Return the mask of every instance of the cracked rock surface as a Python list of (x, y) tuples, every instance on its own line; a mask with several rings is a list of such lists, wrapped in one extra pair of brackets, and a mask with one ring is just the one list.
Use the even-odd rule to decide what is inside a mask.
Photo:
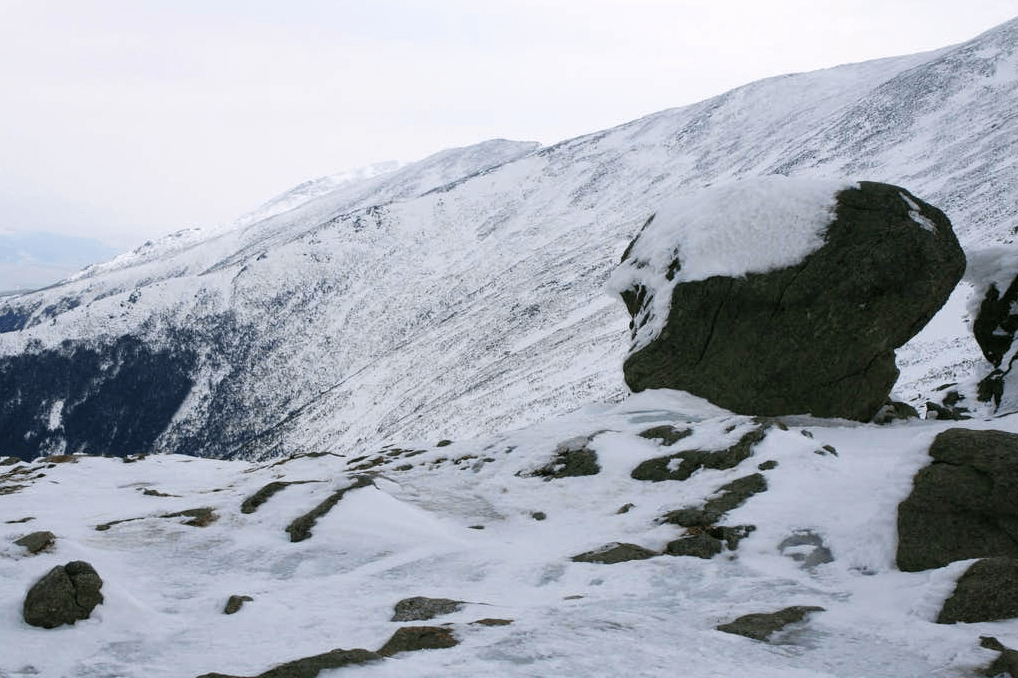
[[(965, 270), (965, 257), (946, 216), (939, 210), (893, 185), (864, 181), (837, 194), (836, 218), (827, 228), (824, 245), (794, 266), (736, 277), (713, 276), (705, 280), (681, 282), (673, 289), (668, 319), (658, 336), (628, 357), (624, 366), (625, 380), (633, 391), (662, 388), (685, 390), (735, 412), (768, 416), (808, 413), (818, 416), (869, 421), (882, 407), (898, 375), (893, 351), (914, 336), (943, 305)], [(633, 319), (642, 317), (641, 309), (652, 303), (653, 292), (639, 285), (621, 293)], [(674, 260), (674, 271), (682, 270), (679, 259)]]
[(1018, 557), (1018, 434), (989, 430), (982, 431), (957, 428), (941, 432), (928, 450), (933, 462), (915, 475), (911, 494), (898, 507), (898, 546), (896, 558), (899, 570), (916, 571), (941, 567), (951, 562), (973, 558)]

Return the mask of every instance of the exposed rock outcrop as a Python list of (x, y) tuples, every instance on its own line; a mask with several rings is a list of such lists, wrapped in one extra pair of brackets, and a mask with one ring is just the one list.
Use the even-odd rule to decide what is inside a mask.
[(27, 594), (23, 609), (23, 617), (28, 624), (45, 628), (53, 628), (65, 624), (71, 624), (88, 618), (95, 606), (103, 602), (103, 597), (100, 592), (103, 582), (95, 570), (89, 563), (82, 561), (73, 561), (64, 565), (56, 566), (31, 587)]
[(969, 567), (959, 579), (952, 594), (945, 602), (937, 618), (937, 623), (946, 624), (961, 622), (977, 622), (1009, 619), (1018, 617), (1018, 558), (989, 558), (978, 561)]
[(660, 554), (635, 544), (623, 543), (613, 543), (595, 550), (576, 555), (571, 559), (575, 562), (582, 562), (608, 564), (647, 559)]
[(388, 641), (376, 652), (380, 655), (387, 657), (398, 653), (426, 649), (442, 649), (452, 647), (458, 643), (451, 629), (441, 627), (420, 626), (416, 627), (405, 627), (398, 629)]
[(929, 450), (933, 462), (915, 475), (911, 494), (898, 507), (898, 538), (897, 561), (899, 569), (909, 571), (937, 568), (954, 561), (975, 558), (1001, 557), (1018, 558), (1018, 434), (992, 430), (982, 431), (957, 428), (945, 431), (937, 436)]
[(720, 631), (731, 633), (762, 641), (768, 640), (770, 636), (791, 624), (801, 622), (812, 612), (824, 611), (824, 608), (816, 606), (792, 606), (773, 613), (755, 613), (740, 617), (731, 622), (715, 627)]
[[(893, 351), (914, 336), (943, 305), (965, 270), (965, 257), (945, 214), (898, 186), (862, 181), (858, 186), (837, 192), (836, 217), (825, 229), (822, 245), (793, 266), (729, 277), (725, 275), (682, 281), (682, 242), (667, 272), (668, 280), (678, 280), (674, 287), (662, 286), (662, 294), (671, 289), (670, 308), (659, 332), (645, 346), (636, 345), (624, 364), (625, 380), (633, 391), (663, 387), (688, 391), (735, 412), (768, 416), (801, 413), (868, 421), (882, 408), (898, 375)], [(656, 293), (642, 284), (634, 273), (634, 283), (621, 294), (634, 320), (634, 341)], [(649, 227), (645, 228), (623, 256), (624, 264)], [(629, 260), (628, 267), (639, 270), (641, 261)], [(736, 243), (735, 247), (758, 247), (758, 243)]]

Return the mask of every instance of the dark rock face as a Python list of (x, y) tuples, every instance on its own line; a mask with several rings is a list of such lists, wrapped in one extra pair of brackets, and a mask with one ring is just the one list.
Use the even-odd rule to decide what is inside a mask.
[(376, 653), (386, 657), (402, 652), (430, 649), (441, 649), (456, 646), (458, 642), (449, 628), (423, 626), (417, 627), (404, 627), (397, 630), (389, 640)]
[(571, 558), (575, 562), (583, 562), (609, 564), (646, 559), (659, 555), (658, 553), (635, 544), (623, 543), (616, 543), (591, 551), (580, 554)]
[(957, 428), (939, 434), (928, 451), (934, 462), (918, 472), (914, 480), (912, 494), (898, 506), (898, 536), (897, 565), (902, 571), (916, 571), (941, 567), (951, 562), (970, 558), (1001, 557), (1018, 558), (1018, 434), (996, 431), (980, 431)]
[(765, 641), (773, 634), (791, 624), (800, 622), (813, 612), (824, 611), (824, 608), (815, 606), (792, 606), (773, 613), (759, 613), (742, 616), (731, 622), (717, 626), (718, 630), (743, 636), (757, 640)]
[[(345, 650), (341, 649), (336, 649), (329, 652), (300, 659), (276, 666), (251, 678), (315, 678), (323, 670), (361, 664), (382, 659), (379, 654), (362, 649)], [(214, 673), (206, 673), (196, 678), (242, 678), (231, 674)]]
[[(843, 190), (837, 197), (836, 218), (827, 230), (825, 244), (797, 265), (765, 273), (750, 273), (738, 278), (716, 277), (678, 284), (672, 294), (669, 317), (658, 337), (629, 356), (624, 364), (625, 380), (634, 392), (658, 387), (685, 390), (736, 412), (769, 416), (801, 413), (868, 421), (881, 409), (898, 375), (893, 350), (915, 335), (944, 303), (964, 272), (966, 260), (945, 214), (899, 187), (861, 181), (858, 188)], [(642, 285), (621, 295), (635, 320), (652, 300)]]
[(47, 628), (53, 628), (65, 624), (73, 624), (79, 620), (87, 619), (96, 605), (104, 600), (100, 592), (103, 582), (92, 566), (84, 561), (74, 561), (53, 568), (29, 590), (24, 603), (23, 616), (27, 624)]
[(990, 558), (975, 562), (959, 579), (953, 593), (945, 602), (937, 619), (937, 623), (948, 624), (959, 622), (976, 622), (1018, 618), (1018, 559), (1010, 558)]
[(465, 606), (464, 602), (444, 598), (412, 597), (400, 601), (395, 605), (394, 614), (390, 621), (422, 621), (461, 610)]

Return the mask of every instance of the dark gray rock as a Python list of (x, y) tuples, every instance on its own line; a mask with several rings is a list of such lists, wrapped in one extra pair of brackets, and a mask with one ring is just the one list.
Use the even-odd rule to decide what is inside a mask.
[(833, 554), (820, 535), (809, 529), (795, 531), (792, 535), (782, 540), (778, 545), (778, 550), (784, 555), (800, 563), (803, 568), (811, 569), (819, 565), (834, 562)]
[(598, 549), (580, 554), (571, 558), (575, 562), (581, 562), (610, 564), (650, 558), (661, 554), (635, 544), (625, 543), (613, 543)]
[(261, 488), (254, 494), (243, 501), (241, 507), (241, 512), (245, 514), (249, 514), (254, 512), (264, 503), (275, 494), (291, 485), (311, 483), (323, 481), (306, 480), (302, 481), (274, 481), (267, 484)]
[(37, 531), (18, 539), (14, 543), (25, 548), (31, 554), (35, 554), (48, 549), (55, 543), (56, 537), (54, 534), (48, 531)]
[(85, 561), (73, 561), (61, 566), (56, 566), (31, 587), (27, 594), (23, 608), (23, 617), (28, 624), (45, 628), (53, 628), (65, 624), (73, 624), (77, 621), (87, 619), (96, 605), (102, 603), (103, 597), (100, 592), (103, 582), (92, 566)]
[(234, 614), (240, 610), (245, 602), (252, 602), (253, 598), (246, 595), (231, 595), (228, 600), (224, 608), (224, 614), (230, 615)]
[(391, 621), (401, 622), (406, 621), (421, 621), (462, 610), (466, 602), (449, 599), (421, 597), (413, 597), (399, 601), (394, 608), (394, 613)]
[[(341, 668), (346, 666), (364, 664), (373, 661), (381, 660), (383, 657), (377, 653), (361, 649), (346, 650), (340, 649), (335, 649), (329, 652), (300, 659), (285, 663), (272, 668), (251, 678), (315, 678), (322, 671), (328, 669)], [(243, 678), (231, 674), (213, 673), (205, 673), (196, 678)]]
[(632, 479), (656, 482), (668, 480), (686, 480), (696, 471), (702, 468), (721, 470), (733, 468), (752, 454), (752, 448), (766, 436), (766, 427), (758, 427), (743, 435), (738, 442), (726, 449), (717, 451), (691, 450), (681, 451), (667, 456), (654, 458), (640, 463), (631, 473)]
[(722, 515), (741, 505), (748, 499), (755, 494), (766, 491), (767, 487), (767, 481), (761, 473), (754, 474), (737, 479), (719, 488), (715, 495), (705, 503), (704, 509), (708, 514)]
[(333, 493), (310, 511), (294, 520), (287, 526), (286, 531), (290, 536), (290, 542), (300, 542), (313, 536), (311, 530), (319, 518), (327, 514), (343, 497), (349, 491), (373, 485), (373, 479), (367, 475), (354, 476), (354, 483)]
[(673, 556), (692, 556), (704, 559), (709, 559), (719, 554), (723, 549), (722, 540), (705, 532), (687, 535), (668, 543), (665, 550), (665, 554)]
[(679, 429), (669, 425), (662, 425), (645, 430), (638, 434), (641, 437), (652, 440), (661, 440), (661, 445), (670, 446), (692, 434), (692, 429), (688, 428)]
[(1001, 653), (998, 657), (987, 669), (984, 674), (985, 675), (992, 678), (1003, 674), (1007, 674), (1012, 678), (1018, 678), (1018, 652), (1003, 645), (999, 640), (994, 637), (988, 636), (980, 636), (980, 645), (985, 648), (997, 651)]
[(920, 418), (918, 412), (915, 408), (908, 404), (903, 402), (888, 400), (872, 419), (872, 422), (878, 424), (889, 424), (895, 422)]
[[(979, 311), (972, 325), (973, 334), (987, 360), (996, 367), (1001, 367), (1001, 363), (1013, 344), (1015, 334), (1018, 330), (1018, 279), (1017, 275), (1002, 293), (994, 282), (989, 285), (980, 304)], [(1011, 366), (1007, 364), (1005, 371)]]
[(990, 558), (977, 561), (960, 577), (952, 594), (945, 602), (937, 618), (937, 623), (946, 624), (961, 622), (977, 622), (1016, 618), (1018, 614), (1018, 559), (1010, 558)]
[[(688, 391), (735, 412), (769, 416), (806, 413), (868, 421), (881, 409), (898, 375), (893, 350), (915, 335), (943, 305), (965, 270), (965, 257), (945, 214), (897, 186), (862, 181), (859, 186), (838, 193), (835, 220), (827, 229), (824, 245), (797, 265), (765, 273), (749, 273), (739, 278), (717, 277), (679, 284), (673, 289), (667, 321), (655, 340), (631, 353), (624, 363), (625, 380), (633, 392), (663, 387)], [(634, 337), (652, 301), (652, 293), (640, 285), (621, 294), (634, 320)], [(675, 259), (672, 274), (681, 264)]]
[(591, 440), (587, 437), (578, 437), (559, 444), (555, 450), (555, 457), (549, 464), (534, 471), (530, 475), (544, 478), (548, 480), (561, 478), (594, 475), (598, 474), (601, 469), (597, 461), (597, 453), (586, 446)]
[(916, 571), (941, 567), (953, 561), (989, 557), (1018, 558), (1018, 434), (990, 430), (984, 431), (955, 428), (943, 432), (936, 437), (928, 452), (934, 461), (915, 476), (911, 495), (898, 506), (898, 536), (897, 565), (902, 571)]
[(388, 657), (398, 653), (428, 649), (442, 649), (452, 647), (458, 643), (451, 629), (442, 627), (420, 626), (416, 627), (404, 627), (397, 630), (393, 635), (376, 653), (382, 656)]
[(770, 636), (791, 624), (801, 622), (812, 612), (824, 611), (824, 608), (815, 606), (792, 606), (773, 613), (759, 613), (746, 615), (738, 618), (731, 622), (717, 626), (717, 630), (725, 632), (744, 636), (755, 640), (766, 641)]

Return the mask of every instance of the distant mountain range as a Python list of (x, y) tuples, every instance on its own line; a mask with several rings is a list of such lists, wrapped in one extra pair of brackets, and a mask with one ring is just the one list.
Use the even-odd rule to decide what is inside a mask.
[[(61, 285), (0, 304), (0, 373), (20, 395), (4, 404), (0, 443), (24, 457), (45, 451), (130, 453), (152, 451), (253, 458), (304, 451), (347, 449), (396, 439), (470, 436), (524, 425), (598, 401), (618, 402), (627, 394), (620, 367), (628, 346), (627, 313), (603, 286), (632, 236), (666, 198), (732, 179), (773, 173), (881, 181), (900, 185), (947, 212), (965, 249), (1013, 242), (1018, 224), (1018, 21), (1010, 21), (962, 45), (931, 52), (761, 80), (697, 104), (656, 113), (618, 127), (547, 146), (501, 139), (443, 152), (422, 161), (337, 182), (310, 182), (278, 198), (230, 228), (214, 232), (182, 231), (74, 275)], [(958, 379), (982, 359), (964, 324), (964, 288), (930, 329), (900, 351), (898, 397), (919, 403), (937, 385)]]
[(38, 289), (55, 283), (75, 273), (90, 264), (107, 260), (119, 253), (116, 249), (96, 239), (77, 237), (38, 231), (5, 231), (0, 228), (0, 294)]

